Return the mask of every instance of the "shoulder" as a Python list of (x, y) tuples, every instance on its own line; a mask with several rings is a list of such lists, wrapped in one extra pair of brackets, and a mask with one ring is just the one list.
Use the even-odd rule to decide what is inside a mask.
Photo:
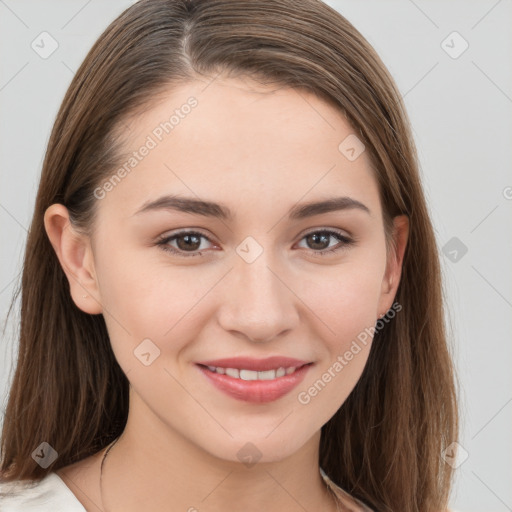
[(342, 504), (350, 510), (350, 512), (375, 512), (359, 500), (351, 495), (332, 481), (324, 471), (320, 468), (321, 475), (326, 483), (331, 489), (337, 497)]
[(52, 472), (39, 481), (25, 480), (20, 480), (8, 482), (4, 482), (0, 481), (0, 511), (5, 512), (85, 512), (85, 509), (59, 476), (56, 473)]
[[(323, 470), (324, 469), (320, 468), (321, 475), (328, 486), (333, 490), (336, 495), (340, 500), (342, 504), (346, 506), (350, 512), (375, 512), (370, 508), (362, 502), (356, 498), (352, 496), (346, 491), (333, 482)], [(462, 511), (449, 508), (442, 512), (462, 512)]]

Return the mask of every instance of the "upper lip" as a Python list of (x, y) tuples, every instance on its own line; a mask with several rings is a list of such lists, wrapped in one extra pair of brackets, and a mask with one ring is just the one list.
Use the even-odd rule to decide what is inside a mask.
[(294, 367), (299, 367), (309, 363), (308, 361), (305, 361), (294, 358), (278, 356), (274, 356), (263, 359), (258, 359), (247, 357), (237, 357), (203, 361), (198, 362), (200, 365), (226, 368), (243, 369), (258, 371), (275, 370), (281, 367), (285, 368)]

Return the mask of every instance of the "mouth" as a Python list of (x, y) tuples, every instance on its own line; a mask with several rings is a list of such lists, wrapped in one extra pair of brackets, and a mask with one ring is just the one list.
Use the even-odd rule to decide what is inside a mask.
[(246, 381), (265, 380), (271, 380), (295, 373), (297, 369), (301, 368), (306, 365), (287, 367), (280, 367), (276, 369), (272, 369), (263, 371), (258, 371), (241, 368), (230, 368), (211, 366), (202, 366), (206, 368), (210, 371), (222, 375), (226, 375), (232, 378)]
[(196, 363), (196, 365), (214, 387), (231, 397), (241, 401), (256, 403), (262, 403), (274, 401), (287, 394), (303, 380), (308, 370), (315, 363), (289, 358), (275, 357), (262, 360), (243, 358), (234, 358)]

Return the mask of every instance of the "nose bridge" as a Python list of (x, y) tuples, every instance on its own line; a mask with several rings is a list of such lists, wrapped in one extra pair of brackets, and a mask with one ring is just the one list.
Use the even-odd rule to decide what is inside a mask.
[(285, 284), (287, 279), (282, 270), (283, 266), (278, 264), (271, 249), (265, 248), (252, 237), (247, 237), (236, 249), (236, 254), (233, 259), (234, 269), (230, 272), (226, 284), (227, 288), (219, 319), (223, 328), (228, 331), (237, 331), (243, 334), (252, 341), (267, 341), (276, 337), (282, 332), (293, 328), (298, 319), (294, 303), (294, 295)]

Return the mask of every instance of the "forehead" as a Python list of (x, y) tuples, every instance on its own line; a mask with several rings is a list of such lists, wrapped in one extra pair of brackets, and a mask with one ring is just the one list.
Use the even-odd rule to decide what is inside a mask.
[(357, 196), (369, 202), (378, 201), (377, 187), (369, 159), (364, 151), (355, 159), (349, 159), (344, 151), (347, 142), (356, 136), (353, 129), (340, 111), (314, 94), (303, 90), (273, 86), (265, 86), (247, 79), (218, 78), (208, 82), (196, 81), (172, 87), (158, 98), (147, 111), (127, 120), (123, 129), (125, 151), (118, 165), (125, 170), (102, 202), (101, 209), (115, 209), (116, 214), (125, 217), (134, 213), (142, 203), (166, 192), (198, 197), (202, 199), (221, 199), (237, 211), (237, 205), (250, 204), (262, 208), (295, 203), (301, 199), (310, 200), (332, 194), (334, 188), (341, 194)]

